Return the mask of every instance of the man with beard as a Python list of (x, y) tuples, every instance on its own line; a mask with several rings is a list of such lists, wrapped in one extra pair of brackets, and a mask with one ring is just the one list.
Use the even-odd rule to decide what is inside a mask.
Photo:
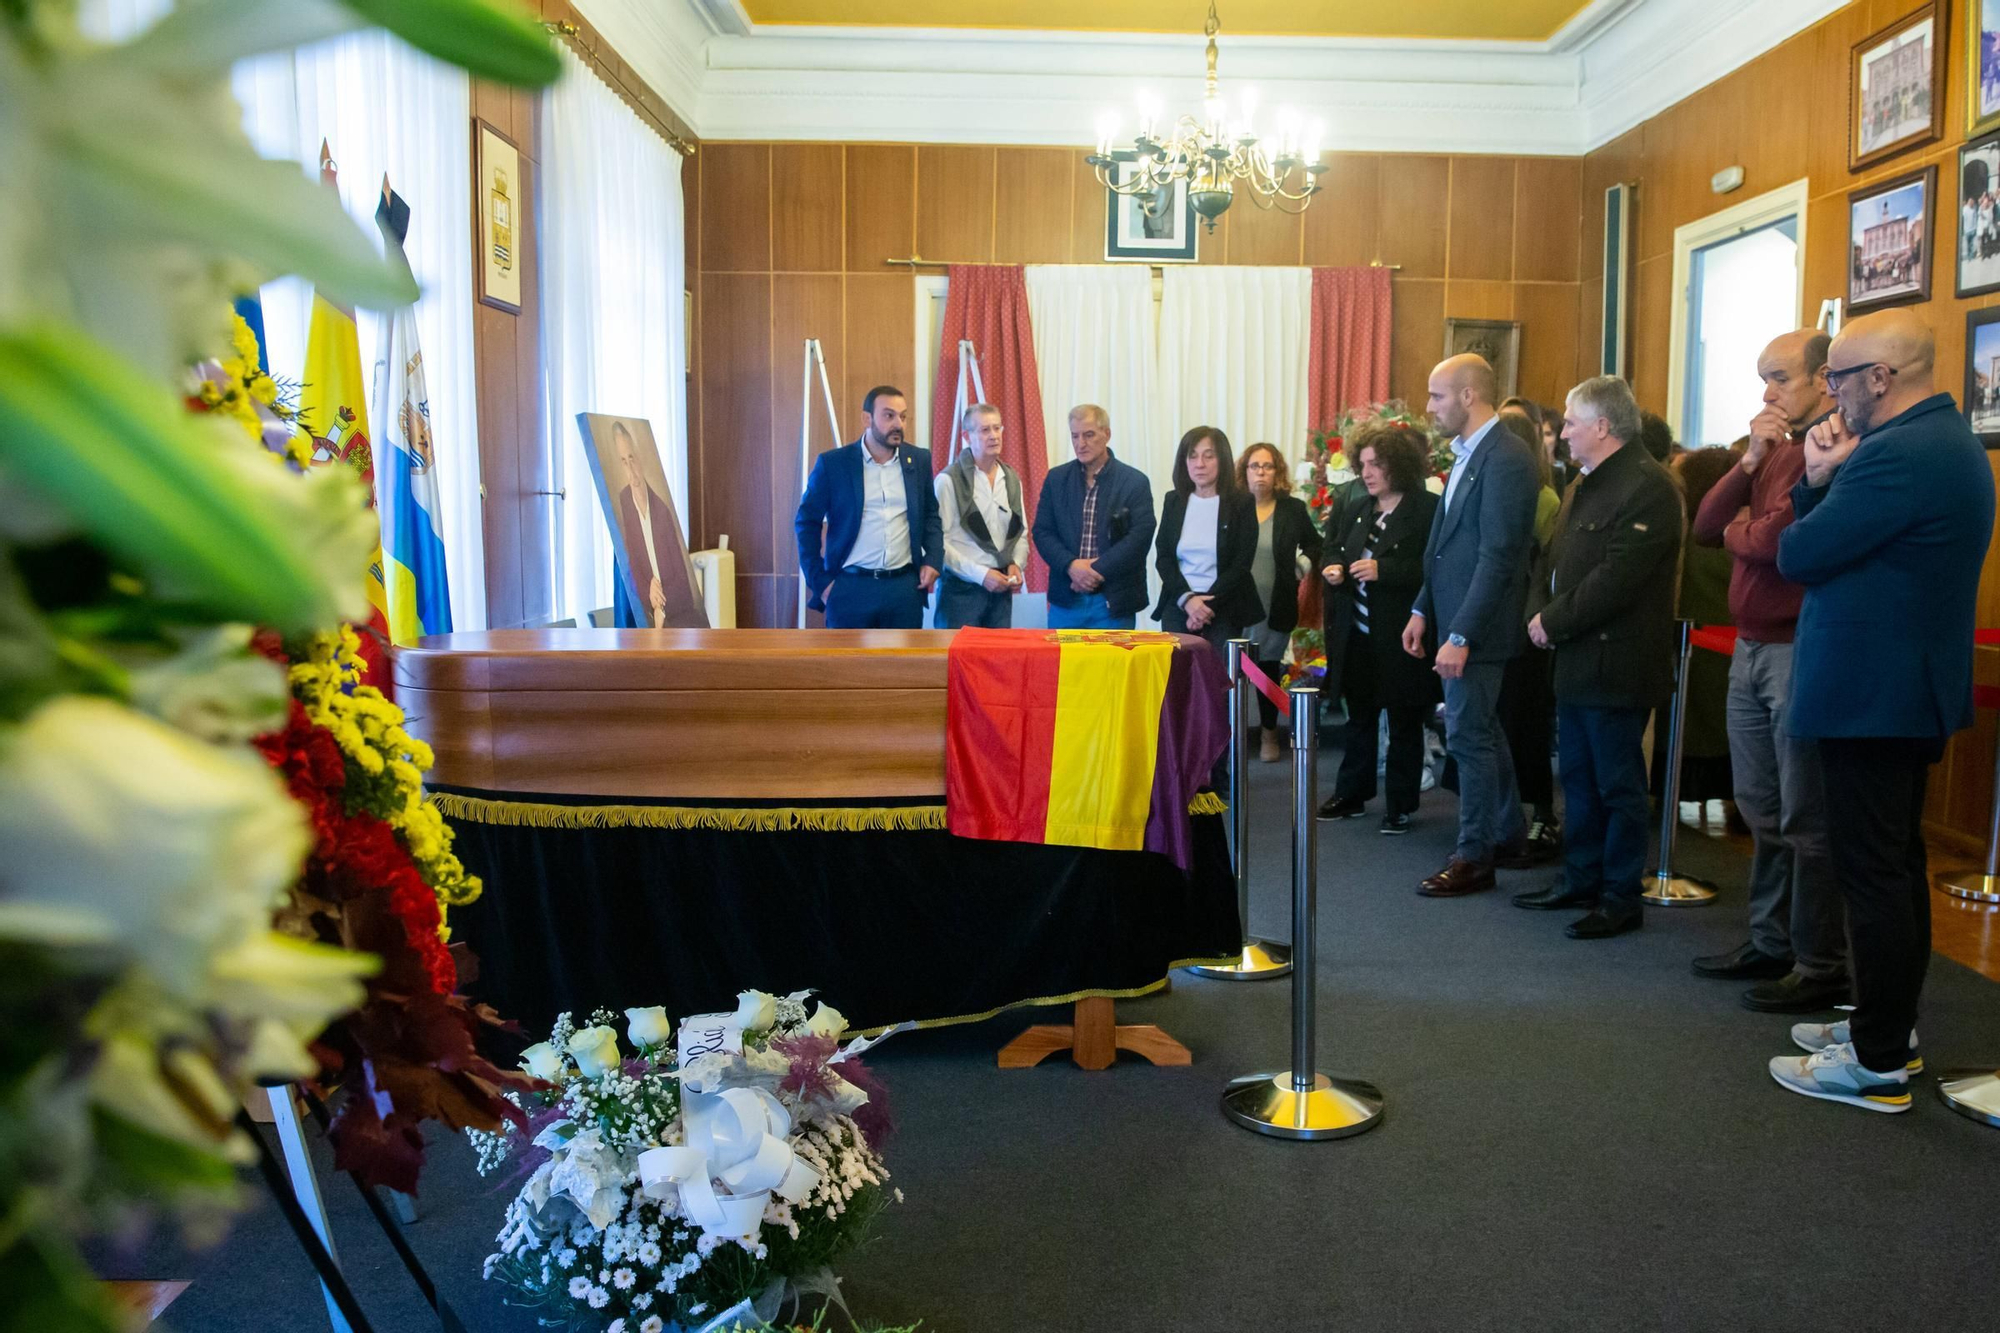
[(1783, 1088), (1884, 1113), (1910, 1109), (1909, 1070), (1916, 1062), (1915, 1022), (1931, 948), (1928, 875), (1921, 820), (1928, 774), (1950, 736), (1972, 721), (1973, 630), (1982, 562), (1991, 537), (1995, 508), (1993, 479), (1983, 449), (1949, 395), (1934, 391), (1934, 335), (1912, 312), (1893, 310), (1853, 319), (1831, 343), (1825, 377), (1839, 408), (1807, 433), (1804, 477), (1792, 493), (1797, 518), (1779, 539), (1778, 570), (1805, 589), (1797, 630), (1788, 724), (1793, 735), (1817, 739), (1824, 778), (1830, 860), (1849, 916), (1855, 1007), (1849, 1021), (1794, 1026), (1792, 1040), (1811, 1056), (1773, 1058), (1769, 1070)]
[(941, 520), (932, 486), (929, 455), (905, 443), (906, 398), (898, 388), (878, 385), (864, 396), (864, 429), (861, 439), (822, 454), (814, 465), (795, 519), (800, 564), (812, 609), (823, 610), (829, 628), (921, 628), (925, 599), (943, 563)]

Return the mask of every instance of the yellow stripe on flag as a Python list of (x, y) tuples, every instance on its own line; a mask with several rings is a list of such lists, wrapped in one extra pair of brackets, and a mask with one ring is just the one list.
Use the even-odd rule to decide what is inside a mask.
[[(372, 448), (366, 442), (369, 423), (357, 329), (353, 314), (315, 291), (311, 308), (307, 350), (299, 398), (300, 416), (315, 437), (315, 458), (328, 447), (346, 451), (357, 436), (370, 451), (357, 460), (371, 481), (368, 502), (373, 507)], [(379, 540), (362, 575), (368, 604), (387, 623), (389, 602), (383, 578), (384, 560)]]
[(1142, 850), (1150, 810), (1160, 718), (1175, 648), (1170, 641), (1129, 647), (1111, 643), (1064, 642), (1061, 647), (1046, 834), (1046, 843), (1123, 850)]

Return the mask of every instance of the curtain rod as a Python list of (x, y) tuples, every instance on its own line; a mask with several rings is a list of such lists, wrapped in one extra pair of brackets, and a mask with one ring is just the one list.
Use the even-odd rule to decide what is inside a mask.
[(565, 21), (544, 21), (541, 25), (549, 34), (561, 39), (579, 57), (592, 65), (611, 82), (621, 98), (631, 104), (672, 149), (684, 157), (694, 157), (697, 146), (664, 123), (658, 115), (638, 101), (613, 75), (611, 68), (596, 51), (584, 45), (580, 39), (580, 29), (576, 23)]
[[(914, 270), (920, 267), (946, 268), (956, 266), (993, 266), (983, 261), (976, 263), (928, 259), (915, 255), (905, 258), (888, 258), (883, 261), (887, 266), (901, 266)], [(1383, 269), (1399, 273), (1404, 266), (1397, 264), (1387, 264), (1375, 259), (1365, 266), (1372, 269)], [(1163, 275), (1164, 266), (1156, 264), (1148, 266), (1154, 275)]]

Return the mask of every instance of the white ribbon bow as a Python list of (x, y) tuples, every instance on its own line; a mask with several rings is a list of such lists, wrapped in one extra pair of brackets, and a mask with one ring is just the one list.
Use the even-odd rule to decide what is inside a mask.
[(686, 1146), (653, 1148), (639, 1155), (637, 1166), (645, 1194), (664, 1201), (670, 1188), (678, 1188), (685, 1216), (717, 1239), (753, 1239), (759, 1230), (770, 1193), (794, 1204), (802, 1203), (819, 1183), (821, 1174), (800, 1160), (787, 1142), (792, 1118), (778, 1099), (762, 1088), (734, 1088), (713, 1094), (683, 1091), (682, 1106)]

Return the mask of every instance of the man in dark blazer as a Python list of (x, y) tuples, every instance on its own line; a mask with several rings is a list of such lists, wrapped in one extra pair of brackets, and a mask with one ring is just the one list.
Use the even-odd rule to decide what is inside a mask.
[(1451, 433), (1455, 461), (1435, 515), (1424, 556), (1424, 582), (1402, 634), (1403, 649), (1415, 658), (1426, 655), (1428, 637), (1436, 646), (1435, 671), (1443, 682), (1447, 749), (1456, 761), (1459, 778), (1459, 827), (1454, 853), (1440, 872), (1421, 882), (1419, 894), (1452, 898), (1494, 887), (1495, 857), (1522, 849), (1527, 838), (1510, 754), (1496, 708), (1506, 663), (1522, 648), (1527, 572), (1540, 471), (1528, 446), (1496, 422), (1497, 382), (1491, 367), (1477, 355), (1463, 354), (1439, 363), (1430, 376), (1428, 411), (1438, 430)]
[(1563, 433), (1583, 474), (1568, 490), (1550, 546), (1548, 589), (1536, 588), (1540, 609), (1528, 624), (1528, 637), (1539, 648), (1552, 648), (1566, 822), (1563, 878), (1550, 889), (1515, 896), (1516, 906), (1540, 910), (1585, 909), (1586, 914), (1566, 928), (1571, 939), (1605, 939), (1638, 928), (1642, 921), (1641, 890), (1648, 848), (1649, 811), (1644, 736), (1652, 712), (1674, 689), (1674, 618), (1684, 511), (1677, 483), (1637, 442), (1641, 431), (1639, 408), (1624, 380), (1602, 375), (1579, 384), (1569, 396)]
[(1817, 738), (1824, 777), (1829, 856), (1848, 914), (1855, 1007), (1848, 1021), (1794, 1026), (1793, 1041), (1812, 1055), (1772, 1059), (1771, 1074), (1790, 1091), (1878, 1111), (1909, 1109), (1908, 1067), (1916, 1063), (1915, 1021), (1930, 952), (1929, 886), (1921, 821), (1928, 773), (1951, 734), (1971, 724), (1973, 641), (1978, 585), (1995, 513), (1993, 477), (1985, 454), (1949, 395), (1933, 390), (1933, 335), (1912, 311), (1893, 310), (1854, 319), (1833, 339), (1824, 376), (1839, 408), (1807, 433), (1805, 475), (1792, 491), (1796, 521), (1779, 537), (1778, 571), (1805, 590), (1796, 633), (1788, 729), (1797, 736)]
[(929, 455), (905, 443), (906, 399), (896, 387), (877, 386), (864, 397), (865, 428), (861, 439), (821, 454), (814, 466), (794, 520), (801, 568), (812, 609), (824, 610), (830, 628), (921, 628), (925, 599), (944, 561), (941, 522), (934, 494)]
[(1070, 411), (1068, 423), (1075, 460), (1052, 469), (1045, 477), (1032, 528), (1033, 542), (1049, 568), (1048, 625), (1052, 628), (1132, 629), (1138, 611), (1147, 605), (1146, 561), (1156, 526), (1150, 484), (1143, 473), (1112, 456), (1109, 416), (1101, 406), (1083, 403)]

